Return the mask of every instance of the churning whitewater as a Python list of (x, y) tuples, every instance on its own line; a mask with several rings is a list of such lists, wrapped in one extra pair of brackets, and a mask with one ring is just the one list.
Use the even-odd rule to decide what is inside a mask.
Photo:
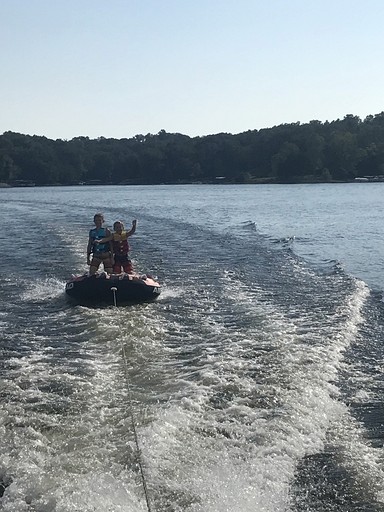
[[(319, 243), (307, 235), (302, 243), (311, 254), (309, 259), (295, 251), (301, 235), (281, 237), (258, 227), (253, 195), (236, 188), (236, 204), (229, 202), (229, 187), (123, 187), (124, 193), (116, 187), (82, 187), (67, 189), (1, 190), (0, 210), (7, 228), (1, 235), (4, 247), (12, 247), (13, 260), (6, 260), (0, 279), (1, 384), (0, 443), (0, 508), (6, 512), (183, 512), (283, 512), (384, 511), (382, 377), (383, 304), (380, 291), (348, 272), (340, 262), (324, 257)], [(132, 259), (137, 272), (150, 272), (162, 284), (162, 293), (156, 302), (118, 307), (86, 307), (72, 304), (64, 294), (65, 283), (71, 275), (86, 271), (85, 253), (87, 234), (94, 212), (102, 210), (110, 225), (117, 219), (138, 218), (138, 231), (132, 239)], [(28, 236), (14, 237), (27, 217)], [(259, 205), (263, 198), (260, 188), (252, 187)]]

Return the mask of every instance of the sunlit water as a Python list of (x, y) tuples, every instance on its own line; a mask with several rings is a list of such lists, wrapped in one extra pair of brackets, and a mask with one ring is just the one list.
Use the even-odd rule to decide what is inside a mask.
[[(333, 512), (384, 511), (383, 317), (383, 184), (368, 184), (267, 186), (187, 186), (0, 189), (1, 241), (4, 255), (0, 283), (1, 410), (0, 415), (0, 509), (6, 512), (137, 512), (150, 510), (160, 512)], [(102, 210), (110, 227), (119, 218), (128, 225), (137, 217), (138, 230), (132, 239), (132, 256), (136, 270), (156, 275), (163, 286), (162, 296), (154, 303), (118, 308), (87, 308), (70, 304), (64, 294), (65, 281), (73, 274), (85, 272), (87, 235), (95, 212)]]

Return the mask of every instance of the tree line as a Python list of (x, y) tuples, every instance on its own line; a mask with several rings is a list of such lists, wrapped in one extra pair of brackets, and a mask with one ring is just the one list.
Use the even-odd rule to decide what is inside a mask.
[(285, 124), (258, 130), (251, 130), (238, 134), (222, 133), (192, 138), (178, 133), (168, 133), (162, 130), (158, 133), (119, 139), (101, 137), (94, 139), (82, 136), (67, 140), (53, 140), (42, 136), (28, 135), (8, 131), (0, 135), (0, 182), (12, 185), (26, 183), (39, 185), (108, 184), (213, 183), (217, 182), (238, 183), (260, 183), (264, 182), (287, 183), (351, 181), (360, 176), (384, 176), (384, 112), (369, 116), (362, 120), (353, 114), (331, 122), (310, 121), (304, 124), (297, 123)]

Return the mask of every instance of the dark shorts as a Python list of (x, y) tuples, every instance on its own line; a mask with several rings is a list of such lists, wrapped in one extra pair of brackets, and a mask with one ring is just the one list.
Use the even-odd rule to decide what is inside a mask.
[(115, 262), (123, 264), (127, 262), (130, 262), (128, 255), (121, 255), (115, 254), (114, 257)]
[(129, 259), (127, 255), (115, 255), (114, 258), (113, 272), (116, 273), (120, 273), (122, 270), (126, 273), (131, 273), (133, 270), (132, 264), (130, 259)]

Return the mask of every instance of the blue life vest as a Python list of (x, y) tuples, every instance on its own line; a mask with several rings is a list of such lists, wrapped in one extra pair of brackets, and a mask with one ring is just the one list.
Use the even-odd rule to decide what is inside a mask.
[[(90, 230), (89, 235), (92, 241), (93, 240), (100, 240), (108, 236), (108, 233), (106, 228), (94, 228)], [(107, 243), (93, 243), (92, 248), (92, 250), (93, 254), (97, 254), (107, 252), (110, 250), (110, 246), (109, 242), (105, 242)]]

